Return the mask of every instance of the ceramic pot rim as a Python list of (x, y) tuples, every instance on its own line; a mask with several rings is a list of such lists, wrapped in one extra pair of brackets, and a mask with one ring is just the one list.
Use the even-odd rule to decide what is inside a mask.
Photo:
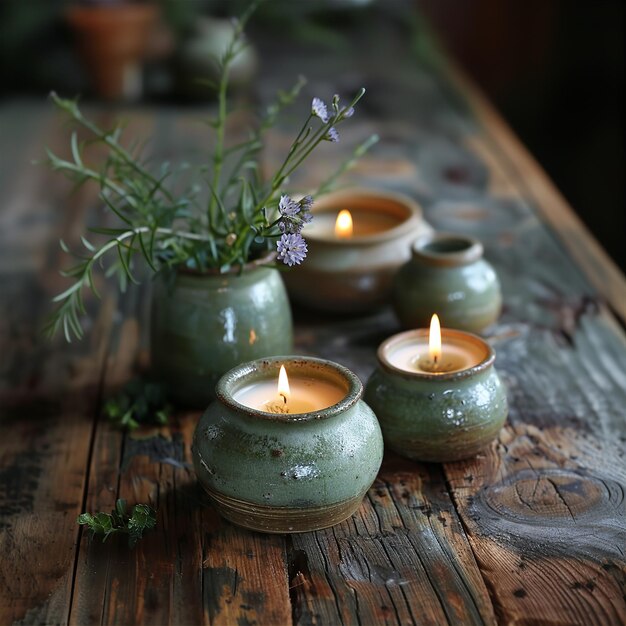
[(235, 276), (271, 265), (276, 259), (277, 251), (269, 251), (261, 257), (247, 263), (243, 266), (233, 266), (226, 272), (221, 273), (218, 269), (212, 268), (204, 271), (200, 271), (186, 267), (183, 265), (176, 267), (175, 272), (181, 275), (200, 278), (215, 277), (222, 277)]
[[(432, 232), (419, 237), (412, 245), (412, 256), (430, 265), (451, 267), (470, 264), (482, 258), (484, 251), (482, 243), (477, 239), (469, 235), (447, 232)], [(439, 250), (428, 248), (434, 244), (447, 244), (452, 245), (452, 250)]]
[(391, 347), (412, 337), (428, 338), (429, 329), (418, 329), (402, 332), (392, 336), (381, 343), (377, 351), (377, 359), (383, 369), (392, 374), (410, 380), (418, 380), (434, 382), (450, 382), (472, 377), (486, 370), (492, 366), (495, 360), (495, 351), (487, 342), (476, 334), (465, 331), (445, 328), (441, 329), (442, 337), (455, 337), (464, 339), (478, 345), (486, 351), (486, 357), (475, 365), (469, 368), (455, 372), (443, 373), (410, 372), (394, 365), (387, 359), (387, 353)]
[[(381, 232), (369, 235), (354, 236), (348, 239), (341, 239), (327, 238), (303, 231), (304, 236), (317, 245), (330, 245), (340, 247), (351, 247), (384, 242), (398, 238), (414, 229), (416, 225), (423, 220), (423, 212), (421, 206), (412, 198), (404, 194), (397, 192), (364, 187), (355, 187), (324, 194), (313, 208), (313, 215), (337, 210), (336, 203), (344, 202), (351, 198), (358, 202), (367, 201), (378, 198), (388, 203), (393, 203), (407, 210), (408, 215), (398, 225)], [(318, 208), (323, 203), (324, 207)]]
[[(351, 408), (361, 399), (363, 392), (363, 386), (359, 378), (346, 367), (331, 361), (314, 357), (302, 356), (274, 356), (244, 363), (232, 369), (222, 376), (216, 386), (216, 396), (218, 400), (233, 410), (251, 417), (255, 417), (269, 421), (288, 422), (305, 422), (330, 418), (340, 414)], [(271, 372), (277, 378), (280, 365), (287, 365), (291, 363), (291, 368), (309, 364), (331, 370), (346, 383), (347, 391), (343, 399), (333, 405), (320, 410), (307, 413), (291, 414), (275, 414), (251, 408), (235, 400), (233, 394), (238, 384), (251, 375), (257, 374), (254, 379), (268, 379), (267, 373)]]

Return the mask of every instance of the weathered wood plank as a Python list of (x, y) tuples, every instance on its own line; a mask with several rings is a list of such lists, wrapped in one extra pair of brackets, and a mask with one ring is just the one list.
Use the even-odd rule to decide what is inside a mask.
[(439, 467), (414, 463), (388, 453), (378, 478), (357, 514), (336, 527), (319, 532), (294, 535), (291, 539), (291, 577), (295, 622), (299, 624), (353, 623), (376, 624), (496, 624), (491, 602), (448, 494)]
[(41, 154), (41, 140), (53, 146), (62, 145), (55, 117), (39, 108), (37, 118), (22, 115), (19, 108), (11, 112), (5, 107), (3, 115), (13, 119), (23, 147), (19, 163), (3, 186), (4, 204), (0, 217), (0, 267), (0, 321), (0, 393), (2, 432), (0, 440), (0, 576), (0, 623), (66, 623), (68, 614), (78, 531), (75, 522), (82, 499), (94, 418), (112, 311), (110, 301), (105, 300), (88, 331), (84, 343), (60, 348), (63, 338), (49, 344), (39, 335), (44, 317), (50, 309), (49, 297), (60, 287), (59, 279), (49, 280), (49, 273), (59, 270), (58, 237), (74, 244), (74, 221), (83, 222), (91, 204), (89, 192), (67, 200), (68, 186), (43, 168), (33, 168), (30, 159)]
[(203, 590), (205, 606), (205, 622), (212, 624), (226, 625), (235, 624), (291, 624), (291, 613), (284, 537), (275, 535), (265, 535), (240, 529), (220, 519), (213, 510), (206, 510), (204, 518), (204, 537)]

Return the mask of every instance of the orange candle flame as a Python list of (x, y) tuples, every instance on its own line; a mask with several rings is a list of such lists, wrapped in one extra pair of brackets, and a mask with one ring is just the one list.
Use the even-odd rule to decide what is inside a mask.
[(335, 235), (339, 238), (350, 238), (353, 233), (353, 222), (352, 217), (350, 211), (346, 210), (341, 210), (338, 215), (336, 220), (335, 227)]
[(286, 404), (290, 395), (290, 388), (288, 378), (285, 367), (281, 365), (278, 380), (277, 392), (279, 397), (282, 398), (284, 404)]
[(437, 314), (433, 314), (431, 321), (429, 335), (429, 355), (435, 366), (441, 359), (442, 350), (441, 347), (441, 337), (440, 322)]

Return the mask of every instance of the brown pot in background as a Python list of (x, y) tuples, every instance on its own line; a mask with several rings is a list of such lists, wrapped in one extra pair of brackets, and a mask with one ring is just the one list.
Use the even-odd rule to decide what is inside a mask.
[(141, 63), (146, 53), (150, 38), (159, 16), (158, 6), (150, 4), (129, 4), (121, 3), (105, 6), (74, 6), (69, 8), (66, 14), (68, 21), (76, 33), (80, 52), (88, 69), (94, 89), (99, 96), (110, 100), (123, 99), (135, 99), (141, 95)]

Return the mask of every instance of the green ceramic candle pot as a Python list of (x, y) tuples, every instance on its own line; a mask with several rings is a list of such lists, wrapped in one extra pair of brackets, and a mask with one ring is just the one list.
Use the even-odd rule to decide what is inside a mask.
[[(390, 298), (393, 277), (402, 264), (410, 258), (411, 243), (419, 236), (432, 230), (422, 217), (422, 209), (413, 199), (401, 194), (365, 188), (356, 188), (333, 192), (316, 199), (313, 208), (314, 219), (303, 231), (308, 244), (307, 261), (284, 276), (291, 298), (308, 307), (330, 312), (359, 313), (371, 311), (387, 304)], [(349, 210), (352, 218), (352, 233), (341, 237), (335, 233), (336, 220), (341, 210)]]
[(507, 403), (505, 390), (494, 367), (495, 354), (492, 348), (478, 336), (455, 330), (442, 330), (443, 355), (448, 345), (456, 350), (457, 358), (469, 358), (467, 366), (453, 372), (431, 373), (417, 370), (408, 363), (403, 363), (397, 357), (402, 351), (406, 352), (414, 342), (422, 341), (428, 330), (422, 329), (395, 335), (381, 344), (377, 353), (379, 365), (370, 378), (366, 386), (365, 399), (375, 412), (381, 425), (386, 446), (404, 456), (416, 460), (435, 462), (455, 461), (473, 456), (496, 437), (507, 416)]
[[(347, 369), (329, 361), (305, 357), (276, 357), (247, 363), (233, 369), (222, 377), (216, 387), (217, 400), (210, 405), (198, 423), (193, 442), (193, 460), (198, 480), (224, 517), (238, 525), (267, 533), (288, 533), (310, 531), (332, 526), (352, 515), (359, 507), (363, 497), (375, 479), (382, 460), (383, 442), (379, 425), (373, 412), (361, 399), (363, 389), (359, 379)], [(272, 413), (245, 405), (238, 401), (244, 391), (259, 383), (277, 380), (281, 364), (285, 366), (292, 386), (291, 393), (297, 401), (294, 379), (309, 385), (315, 398), (316, 385), (338, 389), (339, 402), (307, 413)]]
[(500, 285), (494, 269), (483, 257), (483, 246), (478, 240), (462, 235), (442, 233), (432, 233), (419, 238), (412, 246), (412, 258), (399, 270), (394, 279), (392, 299), (395, 310), (402, 325), (407, 328), (427, 327), (433, 312), (438, 314), (444, 326), (475, 332), (479, 332), (498, 319), (502, 302)]
[(225, 372), (242, 362), (270, 355), (289, 353), (292, 349), (292, 318), (286, 291), (278, 271), (264, 266), (267, 260), (256, 263), (250, 263), (240, 275), (236, 271), (226, 274), (201, 274), (189, 272), (178, 272), (172, 285), (157, 280), (153, 291), (151, 318), (151, 360), (154, 376), (164, 384), (174, 399), (180, 404), (204, 409), (214, 397), (215, 384)]

